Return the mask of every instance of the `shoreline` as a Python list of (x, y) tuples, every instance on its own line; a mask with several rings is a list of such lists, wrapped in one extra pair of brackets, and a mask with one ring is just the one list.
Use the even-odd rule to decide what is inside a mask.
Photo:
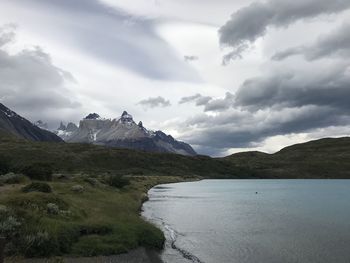
[[(166, 184), (173, 184), (187, 182), (195, 182), (203, 180), (203, 178), (197, 177), (198, 178), (194, 178), (188, 179), (190, 178), (184, 178), (184, 180), (177, 181), (173, 182), (164, 182), (154, 185), (148, 189), (146, 193), (144, 193), (145, 197), (142, 200), (139, 213), (140, 213), (140, 217), (145, 221), (148, 222), (153, 225), (159, 229), (163, 232), (165, 239), (166, 237), (166, 235), (164, 231), (161, 227), (157, 225), (153, 222), (147, 219), (146, 217), (142, 216), (143, 206), (143, 204), (149, 201), (149, 197), (148, 194), (150, 190), (156, 187)], [(164, 263), (161, 257), (160, 253), (164, 250), (164, 246), (163, 249), (162, 249), (158, 251), (152, 250), (147, 250), (146, 248), (146, 252), (148, 256), (150, 261), (148, 262), (153, 263)], [(166, 239), (163, 244), (165, 245)]]
[[(139, 246), (125, 253), (106, 256), (94, 256), (90, 257), (84, 256), (78, 256), (78, 257), (69, 255), (55, 256), (48, 258), (27, 258), (20, 256), (6, 257), (4, 263), (13, 263), (17, 262), (22, 263), (64, 263), (99, 263), (97, 262), (116, 263), (163, 263), (160, 254), (164, 248), (160, 249), (162, 250), (148, 248), (141, 246)], [(170, 177), (163, 176), (165, 177), (158, 177), (154, 180), (148, 181), (140, 188), (136, 189), (135, 193), (138, 192), (140, 202), (138, 212), (138, 217), (143, 221), (151, 224), (162, 232), (165, 238), (163, 230), (142, 216), (142, 212), (143, 204), (149, 200), (148, 195), (149, 190), (159, 185), (202, 180), (201, 179), (203, 178), (197, 177), (192, 178)], [(144, 176), (136, 177), (134, 177), (135, 182), (143, 180)]]

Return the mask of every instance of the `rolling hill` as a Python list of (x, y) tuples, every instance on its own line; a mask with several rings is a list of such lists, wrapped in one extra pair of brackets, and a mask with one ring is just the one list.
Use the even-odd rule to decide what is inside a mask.
[(112, 148), (88, 144), (76, 144), (36, 142), (21, 139), (1, 133), (0, 138), (0, 159), (7, 160), (14, 169), (18, 170), (27, 165), (35, 163), (49, 163), (58, 171), (112, 172), (121, 174), (166, 175), (175, 175), (179, 176), (196, 175), (208, 178), (350, 178), (350, 138), (324, 139), (296, 145), (285, 148), (274, 154), (269, 154), (257, 152), (247, 152), (235, 154), (224, 158), (213, 158), (206, 156), (186, 156), (169, 153), (151, 153), (135, 150)]

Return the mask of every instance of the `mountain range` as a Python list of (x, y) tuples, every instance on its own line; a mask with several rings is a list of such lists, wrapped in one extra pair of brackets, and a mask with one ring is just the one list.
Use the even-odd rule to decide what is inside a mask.
[(49, 131), (46, 123), (40, 120), (34, 123), (32, 123), (19, 115), (2, 104), (0, 104), (0, 130), (13, 135), (17, 137), (34, 141), (58, 142), (79, 143), (87, 143), (112, 147), (134, 149), (151, 152), (170, 153), (192, 156), (197, 154), (189, 144), (176, 140), (171, 136), (166, 134), (161, 131), (152, 131), (145, 128), (140, 121), (137, 125), (131, 115), (124, 111), (120, 117), (112, 120), (101, 118), (97, 113), (91, 113), (79, 122), (79, 127), (71, 122), (65, 125), (62, 122), (56, 131)]
[(175, 140), (172, 136), (166, 134), (161, 131), (153, 131), (146, 129), (141, 121), (136, 123), (128, 112), (124, 111), (120, 117), (115, 119), (106, 119), (102, 118), (96, 113), (91, 113), (79, 122), (79, 127), (72, 123), (70, 123), (66, 126), (62, 123), (55, 133), (68, 143), (88, 143), (110, 147), (124, 148), (141, 150), (151, 152), (156, 152), (173, 153), (192, 156), (197, 154), (189, 144)]
[(13, 111), (8, 108), (4, 105), (0, 103), (0, 130), (7, 133), (11, 134), (17, 137), (22, 138), (33, 141), (60, 142), (64, 142), (60, 137), (49, 131), (40, 128), (34, 124), (17, 114)]

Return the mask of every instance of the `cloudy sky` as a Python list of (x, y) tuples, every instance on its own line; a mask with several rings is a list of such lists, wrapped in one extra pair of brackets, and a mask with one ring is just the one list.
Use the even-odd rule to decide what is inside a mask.
[(96, 112), (107, 118), (116, 118), (126, 109), (137, 121), (141, 120), (148, 129), (160, 129), (191, 144), (199, 153), (220, 156), (240, 151), (255, 150), (274, 152), (285, 146), (318, 138), (350, 135), (350, 0), (107, 0), (0, 0), (0, 101), (32, 121), (44, 120), (54, 129), (61, 120), (77, 122), (90, 112)]

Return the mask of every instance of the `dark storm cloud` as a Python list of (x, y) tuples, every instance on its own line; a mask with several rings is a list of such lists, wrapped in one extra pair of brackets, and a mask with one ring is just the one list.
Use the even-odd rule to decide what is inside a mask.
[[(66, 89), (64, 83), (69, 82), (74, 78), (69, 73), (53, 65), (49, 55), (43, 51), (40, 47), (35, 47), (23, 50), (15, 54), (10, 54), (0, 47), (0, 101), (14, 110), (33, 121), (38, 119), (45, 118), (47, 113), (54, 110), (63, 110), (74, 109), (80, 106), (72, 97)], [(0, 34), (0, 42), (8, 45), (13, 39), (16, 34), (7, 27), (6, 33)], [(51, 120), (58, 116), (50, 116)], [(7, 37), (12, 34), (12, 38)], [(7, 39), (6, 43), (2, 39)]]
[(205, 106), (204, 111), (218, 111), (216, 112), (224, 111), (228, 109), (233, 106), (234, 95), (229, 92), (228, 91), (225, 95), (225, 97), (223, 98), (214, 99), (208, 102)]
[(328, 106), (341, 109), (348, 112), (350, 108), (349, 97), (350, 99), (350, 67), (346, 67), (340, 65), (333, 68), (329, 68), (327, 72), (317, 72), (312, 73), (292, 72), (287, 73), (261, 77), (247, 80), (239, 89), (236, 94), (235, 102), (236, 106), (241, 106), (250, 108), (254, 110), (272, 107), (276, 107), (280, 108), (287, 107), (300, 107), (306, 105), (311, 105)]
[(198, 93), (197, 94), (190, 96), (181, 98), (181, 101), (180, 99), (179, 104), (190, 103), (190, 102), (194, 102), (196, 106), (201, 106), (206, 105), (211, 99), (212, 101), (212, 97), (208, 96), (204, 96)]
[(166, 107), (171, 106), (171, 105), (170, 101), (160, 96), (157, 97), (149, 98), (141, 101), (137, 103), (139, 105), (150, 108), (162, 107)]
[(179, 101), (179, 104), (194, 102), (196, 106), (204, 106), (204, 110), (205, 112), (210, 111), (219, 112), (224, 111), (228, 109), (233, 106), (234, 100), (234, 95), (228, 92), (227, 92), (223, 98), (218, 98), (214, 99), (213, 97), (208, 96), (204, 96), (200, 94), (196, 94), (192, 96), (184, 97)]
[(216, 149), (223, 149), (252, 147), (258, 145), (265, 139), (272, 136), (289, 134), (293, 133), (308, 132), (315, 129), (333, 126), (341, 126), (350, 122), (350, 115), (338, 109), (324, 106), (302, 106), (304, 107), (286, 108), (276, 111), (267, 110), (253, 113), (245, 111), (220, 113), (219, 115), (213, 116), (202, 115), (191, 119), (186, 122), (187, 126), (194, 128), (195, 132), (188, 134), (182, 138), (194, 145), (209, 147)]
[(350, 66), (339, 65), (328, 68), (328, 72), (321, 72), (308, 73), (301, 70), (297, 72), (279, 73), (275, 72), (271, 75), (247, 80), (234, 94), (227, 94), (225, 98), (210, 101), (205, 108), (205, 112), (210, 105), (220, 104), (219, 111), (216, 107), (216, 115), (201, 114), (187, 120), (183, 126), (193, 129), (181, 138), (200, 148), (205, 147), (209, 153), (208, 147), (212, 148), (214, 153), (219, 153), (218, 149), (255, 147), (264, 140), (272, 136), (307, 132), (311, 132), (319, 128), (338, 127), (350, 125)]
[(350, 55), (350, 23), (346, 23), (332, 32), (326, 35), (320, 37), (316, 42), (312, 44), (307, 46), (303, 46), (293, 47), (277, 53), (271, 59), (278, 60), (282, 60), (290, 56), (297, 55), (303, 55), (306, 59), (310, 61), (326, 57), (344, 57), (348, 58)]
[(139, 17), (132, 16), (120, 10), (106, 6), (97, 0), (52, 0), (48, 1), (44, 0), (11, 0), (35, 12), (52, 13), (53, 18), (49, 31), (39, 32), (58, 42), (64, 40), (66, 45), (78, 47), (80, 51), (85, 52), (98, 59), (111, 64), (123, 67), (135, 73), (151, 79), (174, 80), (200, 82), (199, 75), (183, 60), (177, 57), (172, 48), (160, 37), (156, 31), (157, 21)]
[(350, 4), (350, 0), (337, 0), (333, 1), (327, 0), (296, 0), (292, 1), (282, 0), (271, 0), (264, 2), (255, 2), (245, 7), (240, 9), (231, 15), (231, 19), (219, 29), (220, 41), (220, 45), (233, 48), (233, 51), (224, 57), (224, 63), (240, 57), (242, 52), (245, 50), (260, 37), (266, 34), (268, 27), (285, 27), (299, 20), (313, 18), (323, 14), (331, 14), (340, 12), (349, 8)]

